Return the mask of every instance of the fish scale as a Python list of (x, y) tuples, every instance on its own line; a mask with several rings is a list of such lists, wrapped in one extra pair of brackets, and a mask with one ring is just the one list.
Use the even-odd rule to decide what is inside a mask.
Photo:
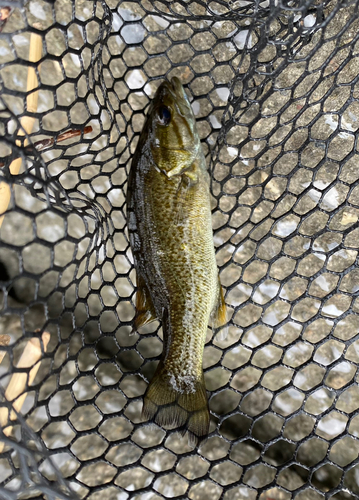
[(209, 413), (202, 366), (203, 352), (208, 324), (212, 318), (215, 326), (221, 326), (226, 320), (225, 306), (215, 258), (211, 220), (209, 181), (205, 160), (197, 132), (192, 110), (180, 81), (176, 77), (170, 82), (164, 82), (159, 88), (151, 105), (134, 157), (129, 178), (127, 205), (129, 234), (137, 275), (136, 315), (134, 325), (135, 329), (156, 318), (162, 320), (164, 343), (161, 359), (145, 395), (144, 404), (144, 415), (162, 425), (168, 425), (187, 429), (192, 437), (201, 439), (207, 435), (209, 426)]

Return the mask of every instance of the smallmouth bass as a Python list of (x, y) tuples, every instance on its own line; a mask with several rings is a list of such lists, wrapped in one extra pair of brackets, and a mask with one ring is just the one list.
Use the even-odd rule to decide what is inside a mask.
[(208, 324), (211, 319), (214, 328), (226, 324), (226, 308), (215, 259), (210, 206), (209, 177), (191, 106), (179, 78), (172, 78), (171, 82), (166, 81), (161, 84), (150, 106), (145, 124), (133, 159), (128, 183), (127, 200), (127, 219), (130, 242), (134, 258), (137, 278), (136, 311), (134, 330), (158, 317), (162, 322), (164, 342), (162, 356), (144, 397), (143, 415), (161, 425), (166, 425), (187, 430), (195, 440), (203, 438), (209, 433), (209, 412), (202, 365), (203, 352)]

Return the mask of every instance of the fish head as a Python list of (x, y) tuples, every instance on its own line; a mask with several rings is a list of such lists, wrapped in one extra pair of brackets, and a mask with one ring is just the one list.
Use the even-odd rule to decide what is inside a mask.
[(169, 177), (178, 174), (190, 167), (197, 156), (200, 146), (200, 142), (196, 128), (196, 124), (192, 109), (183, 87), (179, 79), (175, 77), (170, 82), (164, 81), (159, 87), (153, 100), (148, 114), (150, 147), (153, 159), (157, 167)]

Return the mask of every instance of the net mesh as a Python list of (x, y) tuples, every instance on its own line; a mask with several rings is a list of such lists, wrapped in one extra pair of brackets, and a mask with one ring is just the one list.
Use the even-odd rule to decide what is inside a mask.
[[(0, 288), (0, 395), (0, 498), (151, 500), (178, 497), (194, 500), (288, 500), (353, 499), (359, 496), (359, 391), (357, 380), (359, 317), (357, 254), (359, 245), (359, 204), (357, 134), (359, 127), (359, 26), (357, 2), (308, 0), (156, 1), (0, 1), (0, 201), (1, 205)], [(162, 351), (162, 332), (158, 321), (130, 336), (134, 312), (135, 278), (125, 219), (125, 197), (128, 172), (148, 105), (162, 80), (179, 76), (190, 97), (211, 175), (214, 237), (220, 274), (230, 318), (227, 337), (209, 329), (203, 358), (211, 415), (210, 436), (197, 448), (185, 437), (141, 420), (143, 395)]]

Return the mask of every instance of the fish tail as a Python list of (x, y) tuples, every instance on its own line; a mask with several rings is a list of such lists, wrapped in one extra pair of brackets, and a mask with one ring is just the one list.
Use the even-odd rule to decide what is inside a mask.
[(157, 370), (149, 386), (145, 395), (143, 411), (143, 416), (149, 420), (151, 420), (162, 426), (174, 428), (182, 428), (184, 434), (188, 430), (190, 440), (195, 444), (207, 436), (209, 428), (209, 414), (208, 403), (203, 374), (200, 378), (181, 388), (179, 383), (171, 377), (162, 369)]

